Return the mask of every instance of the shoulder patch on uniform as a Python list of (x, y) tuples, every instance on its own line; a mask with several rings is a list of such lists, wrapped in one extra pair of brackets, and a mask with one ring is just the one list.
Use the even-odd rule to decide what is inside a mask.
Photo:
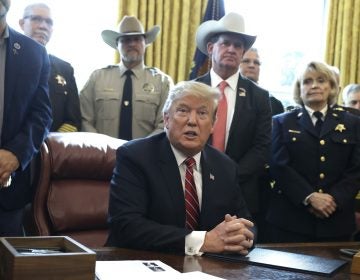
[(158, 68), (154, 67), (145, 67), (145, 71), (146, 70), (150, 71), (152, 75), (161, 74), (161, 72)]

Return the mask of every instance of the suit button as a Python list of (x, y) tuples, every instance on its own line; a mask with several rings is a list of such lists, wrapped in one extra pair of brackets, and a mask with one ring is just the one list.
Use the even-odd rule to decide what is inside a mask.
[(325, 145), (325, 140), (320, 140), (320, 145)]
[(347, 139), (343, 139), (343, 143), (347, 143)]
[(323, 191), (320, 187), (318, 191), (319, 193), (323, 193)]
[(294, 142), (298, 139), (295, 137), (293, 137), (292, 140)]
[(325, 160), (325, 156), (321, 156), (320, 159), (321, 162), (325, 162), (326, 158)]
[(320, 173), (319, 175), (320, 179), (324, 179), (325, 178), (325, 174), (324, 173)]

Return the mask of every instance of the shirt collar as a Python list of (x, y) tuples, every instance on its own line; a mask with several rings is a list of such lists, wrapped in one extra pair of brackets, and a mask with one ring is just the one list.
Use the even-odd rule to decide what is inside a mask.
[[(130, 70), (134, 71), (133, 72), (135, 77), (139, 77), (140, 73), (145, 67), (144, 63), (141, 63), (139, 64)], [(125, 71), (129, 70), (128, 69), (121, 61), (119, 64), (119, 66), (120, 76), (122, 77), (124, 75)]]
[(6, 25), (5, 29), (3, 33), (0, 38), (0, 45), (4, 44), (5, 41), (8, 37), (9, 39), (9, 29), (7, 25)]
[[(172, 145), (170, 143), (173, 152), (175, 156), (177, 163), (178, 167), (180, 167), (188, 157), (181, 152)], [(196, 170), (200, 171), (200, 164), (201, 152), (200, 152), (193, 156), (193, 157), (196, 163)]]
[[(304, 106), (305, 108), (308, 113), (309, 113), (310, 117), (312, 117), (314, 112), (316, 111), (311, 108), (305, 105)], [(327, 105), (320, 110), (320, 111), (323, 115), (324, 119), (328, 110), (328, 105)]]
[[(237, 84), (238, 82), (240, 69), (238, 69), (236, 73), (235, 73), (227, 79), (225, 80), (228, 84), (230, 88), (234, 91), (236, 91)], [(214, 68), (211, 68), (210, 73), (212, 87), (216, 87), (224, 80), (212, 69)]]

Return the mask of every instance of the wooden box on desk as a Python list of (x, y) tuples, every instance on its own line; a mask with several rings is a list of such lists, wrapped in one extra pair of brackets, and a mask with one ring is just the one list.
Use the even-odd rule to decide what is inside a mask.
[(354, 255), (352, 260), (351, 269), (351, 273), (353, 273), (360, 274), (360, 253), (358, 253)]
[(9, 280), (27, 280), (31, 279), (42, 280), (48, 279), (57, 280), (95, 280), (95, 273), (96, 253), (70, 238), (63, 236), (56, 236), (46, 237), (42, 236), (40, 237), (8, 237), (0, 238), (0, 279)]

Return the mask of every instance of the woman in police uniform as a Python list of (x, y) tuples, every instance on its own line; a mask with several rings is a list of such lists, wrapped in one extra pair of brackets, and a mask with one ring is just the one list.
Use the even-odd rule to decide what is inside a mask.
[(301, 108), (273, 117), (271, 174), (274, 180), (273, 190), (267, 219), (270, 224), (270, 238), (272, 242), (301, 242), (334, 241), (348, 240), (355, 229), (354, 210), (354, 199), (360, 187), (360, 119), (338, 107), (330, 108), (336, 102), (337, 90), (337, 83), (328, 65), (320, 62), (310, 62), (303, 70), (295, 83), (294, 98)]

